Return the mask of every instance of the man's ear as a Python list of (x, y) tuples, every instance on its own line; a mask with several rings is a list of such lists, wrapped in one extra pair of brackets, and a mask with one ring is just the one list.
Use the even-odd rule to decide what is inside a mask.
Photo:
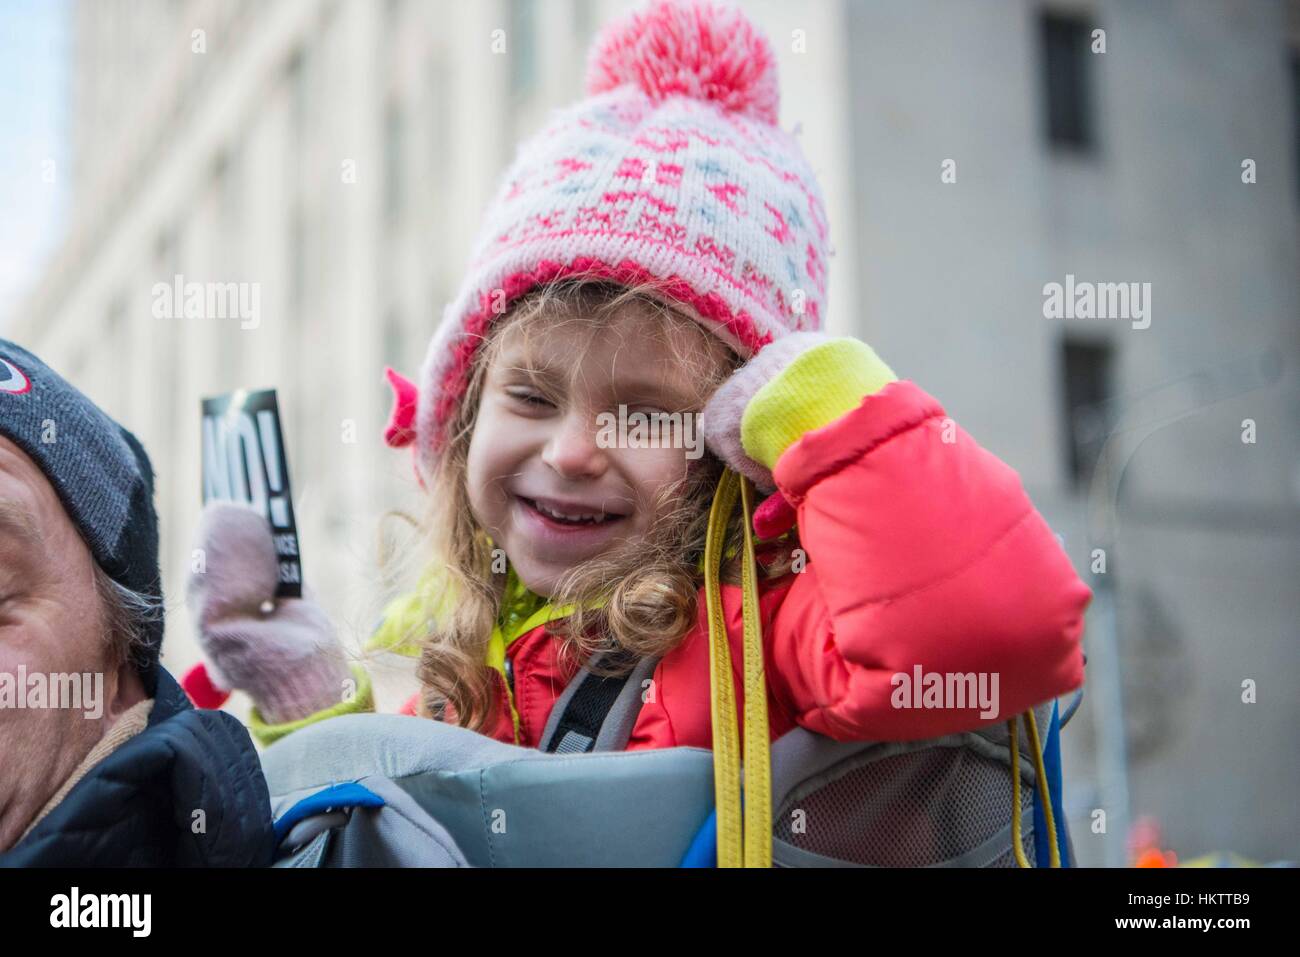
[(122, 714), (141, 701), (147, 698), (142, 681), (130, 660), (121, 663), (117, 671), (106, 676), (105, 697), (105, 730), (115, 724)]

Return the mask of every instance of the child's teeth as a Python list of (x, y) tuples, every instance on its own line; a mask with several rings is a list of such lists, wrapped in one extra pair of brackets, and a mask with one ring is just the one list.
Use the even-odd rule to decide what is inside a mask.
[(593, 524), (603, 520), (604, 518), (603, 514), (598, 516), (593, 515), (576, 517), (563, 515), (551, 510), (537, 502), (534, 502), (535, 507), (543, 513), (558, 520), (571, 523), (580, 524)]

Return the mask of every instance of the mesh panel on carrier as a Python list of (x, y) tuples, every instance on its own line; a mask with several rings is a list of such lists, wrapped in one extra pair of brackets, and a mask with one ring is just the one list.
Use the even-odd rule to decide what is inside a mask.
[[(791, 866), (848, 865), (891, 867), (957, 866), (1016, 867), (1011, 828), (1013, 795), (1009, 737), (1005, 726), (995, 725), (978, 731), (905, 744), (830, 742), (796, 729), (775, 745), (773, 766), (777, 781), (773, 819), (774, 863)], [(1023, 723), (1018, 738), (1020, 757), (1021, 842), (1029, 862), (1035, 859), (1034, 822), (1035, 773), (1031, 747)], [(1039, 729), (1049, 726), (1051, 703), (1035, 708)]]

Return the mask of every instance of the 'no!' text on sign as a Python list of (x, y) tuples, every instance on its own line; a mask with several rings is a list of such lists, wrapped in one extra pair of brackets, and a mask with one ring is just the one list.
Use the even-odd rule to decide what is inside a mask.
[(301, 597), (302, 574), (298, 535), (292, 502), (290, 480), (275, 390), (252, 391), (240, 390), (221, 396), (202, 400), (203, 500), (241, 502), (251, 506), (265, 516), (271, 525), (279, 568), (278, 597)]

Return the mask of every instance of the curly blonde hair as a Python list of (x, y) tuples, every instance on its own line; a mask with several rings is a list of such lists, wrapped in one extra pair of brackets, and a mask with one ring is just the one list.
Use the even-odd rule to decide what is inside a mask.
[[(471, 510), (467, 477), (468, 454), (487, 373), (501, 351), (505, 330), (525, 336), (560, 323), (579, 323), (593, 335), (630, 309), (636, 312), (637, 337), (656, 336), (673, 347), (675, 360), (688, 364), (699, 387), (699, 407), (743, 361), (693, 319), (672, 306), (654, 283), (630, 287), (591, 278), (568, 277), (537, 288), (518, 300), (487, 331), (472, 364), (466, 395), (448, 429), (448, 441), (429, 483), (423, 531), (444, 594), (455, 599), (438, 602), (438, 611), (426, 620), (427, 633), (418, 637), (422, 715), (446, 718), (450, 704), (456, 723), (481, 732), (495, 713), (494, 686), (485, 656), (494, 625), (500, 620), (507, 576), (493, 566), (492, 544)], [(645, 657), (661, 657), (675, 647), (694, 625), (702, 579), (698, 566), (704, 551), (710, 504), (725, 465), (709, 451), (690, 463), (683, 478), (660, 489), (653, 504), (659, 518), (646, 536), (625, 542), (566, 571), (549, 597), (553, 606), (574, 606), (569, 617), (551, 624), (566, 668), (590, 665), (597, 652), (620, 652), (602, 657), (600, 673), (623, 673)], [(759, 572), (765, 580), (788, 572), (798, 537), (793, 530), (781, 539)], [(729, 524), (725, 545), (742, 542), (742, 520), (738, 512)], [(739, 581), (738, 558), (723, 564), (723, 581)], [(679, 339), (665, 333), (679, 324), (695, 332)], [(682, 338), (693, 344), (683, 351)]]

